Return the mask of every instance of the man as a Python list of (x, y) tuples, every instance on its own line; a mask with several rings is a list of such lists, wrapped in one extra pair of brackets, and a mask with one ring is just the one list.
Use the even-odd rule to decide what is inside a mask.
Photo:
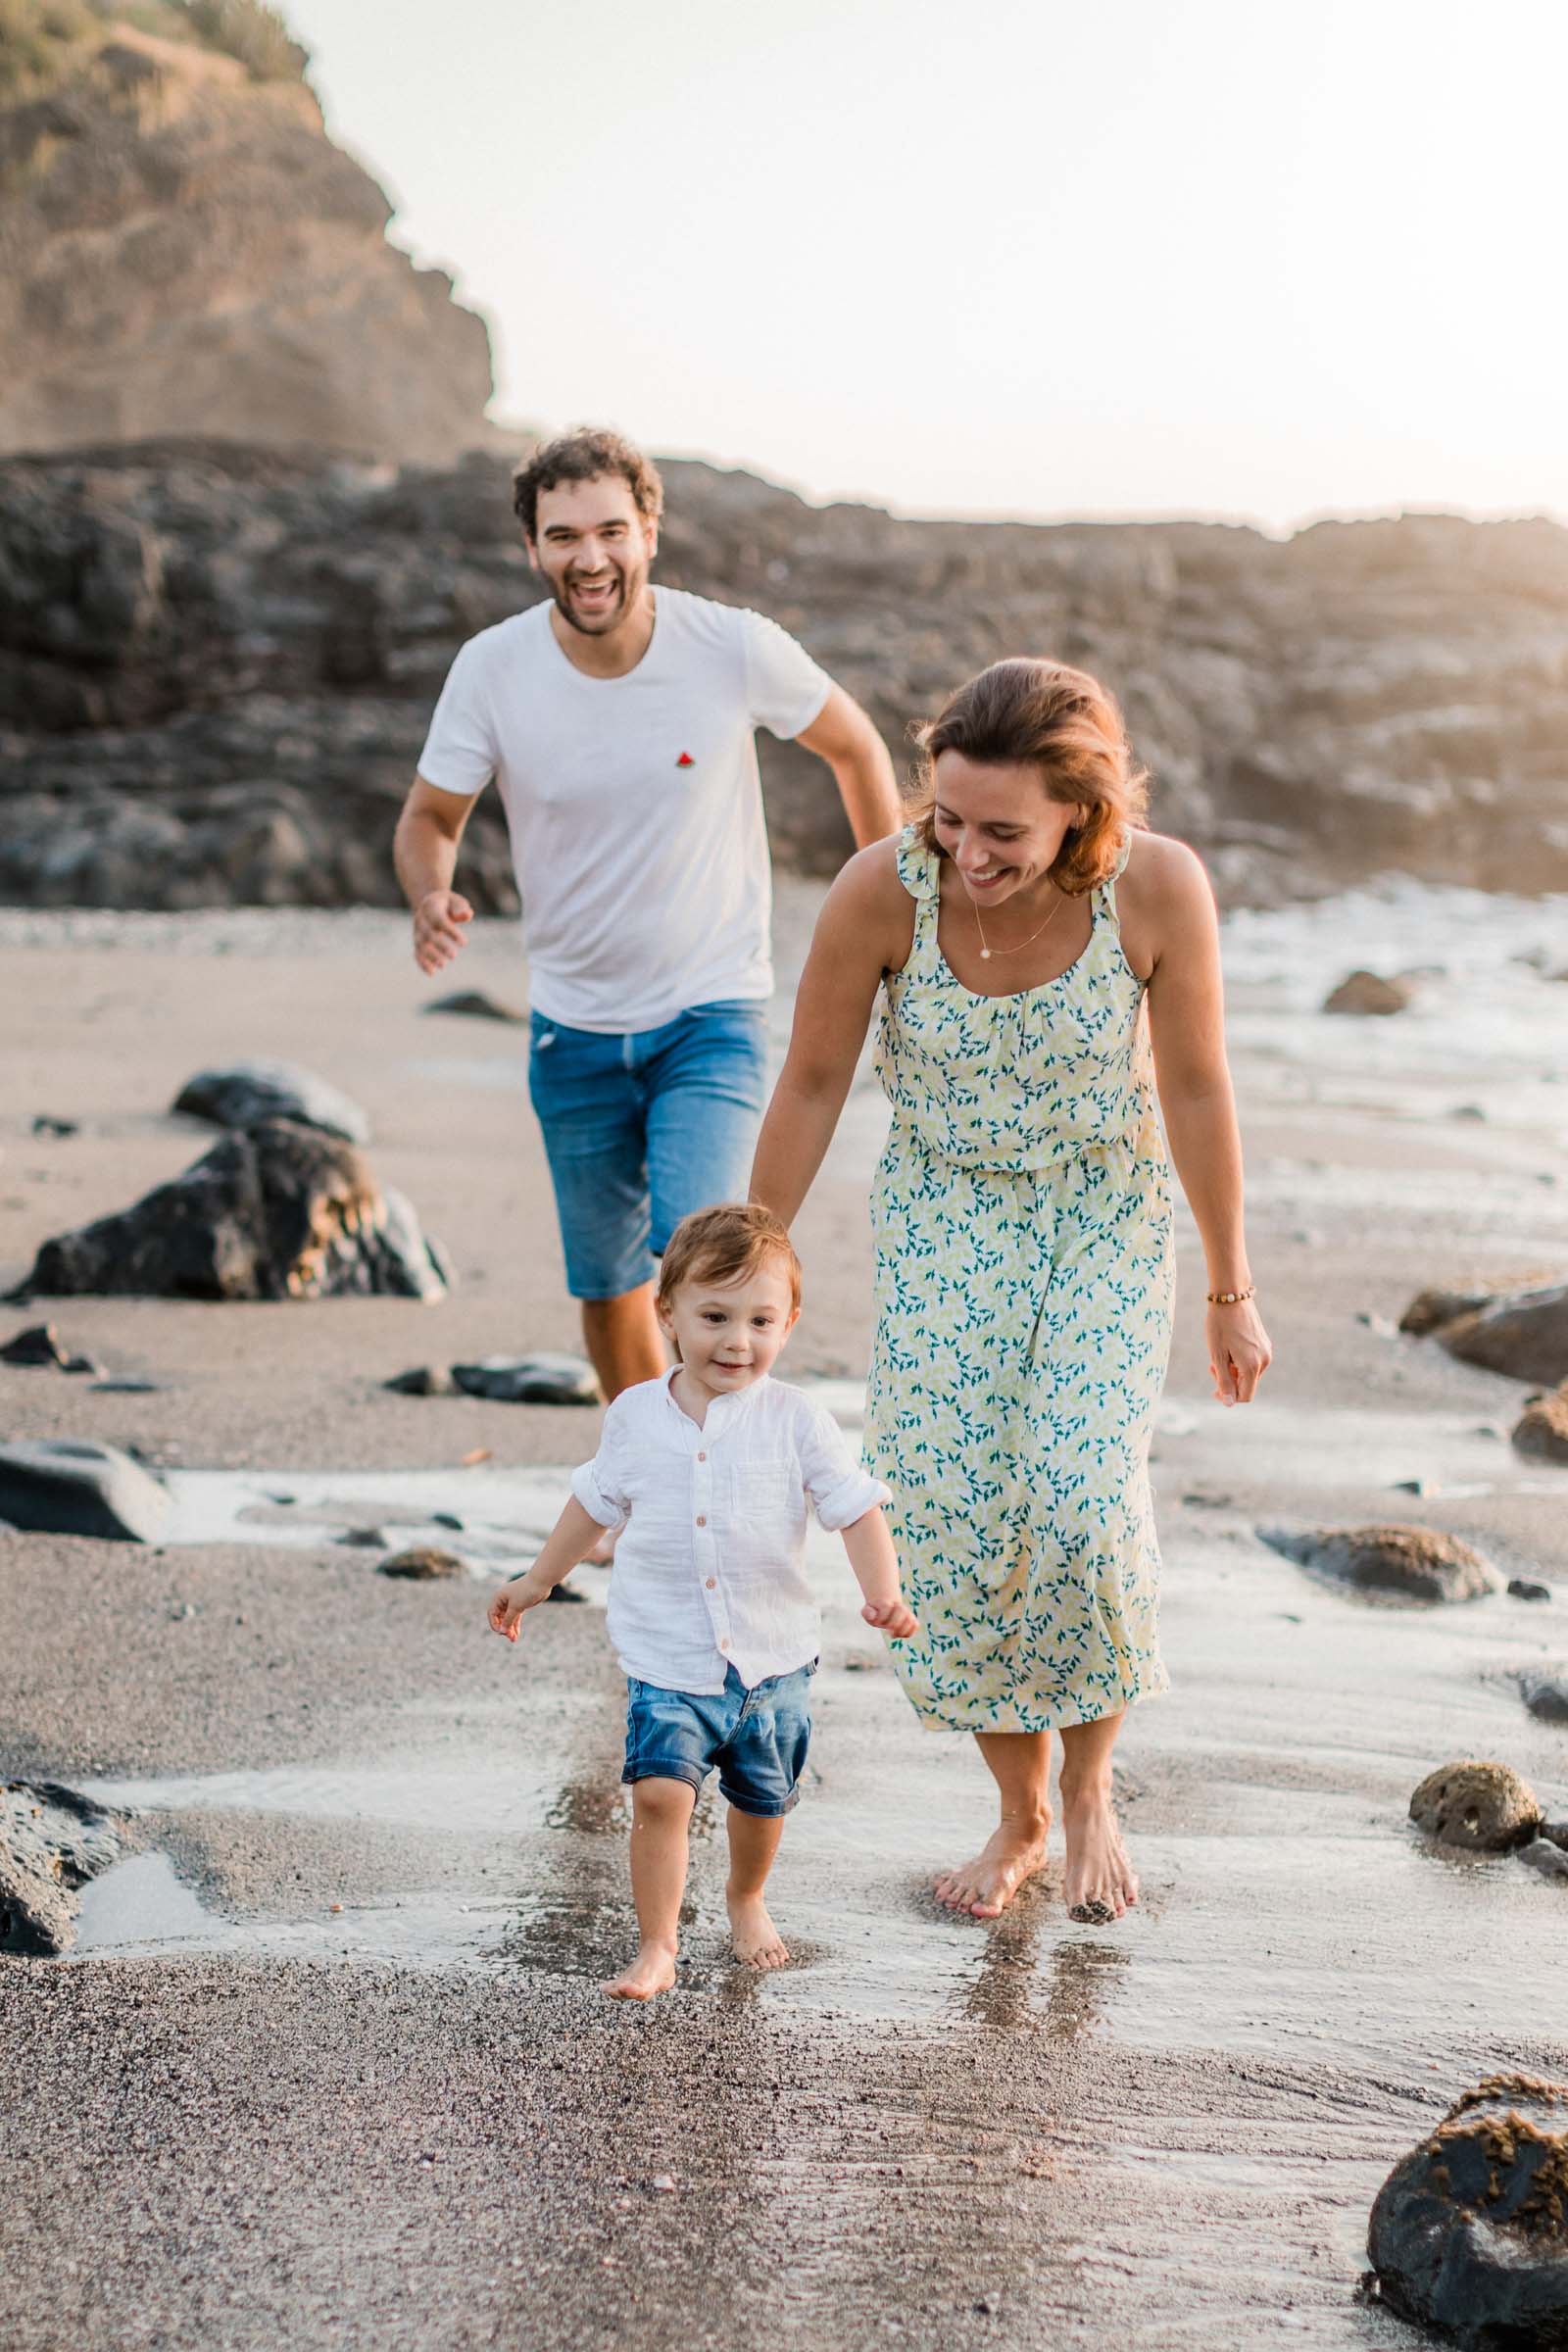
[(433, 975), (457, 955), (472, 908), (452, 887), (460, 840), (474, 799), (494, 774), (506, 808), (527, 929), (531, 975), (530, 1093), (551, 1165), (570, 1292), (580, 1302), (585, 1346), (608, 1399), (666, 1366), (654, 1307), (655, 1259), (685, 1213), (744, 1194), (764, 1092), (763, 1005), (770, 993), (770, 874), (753, 730), (798, 739), (830, 766), (858, 846), (890, 834), (901, 820), (891, 760), (866, 715), (780, 627), (760, 615), (649, 583), (663, 496), (655, 466), (617, 434), (580, 429), (542, 446), (514, 476), (514, 501), (530, 564), (548, 583), (551, 599), (485, 631), (461, 648), (443, 690), (396, 835), (397, 871), (414, 912), (415, 959)]

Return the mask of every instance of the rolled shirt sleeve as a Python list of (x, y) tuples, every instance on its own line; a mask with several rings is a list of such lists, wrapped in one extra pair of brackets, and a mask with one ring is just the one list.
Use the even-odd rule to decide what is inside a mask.
[(753, 719), (780, 739), (794, 739), (820, 714), (832, 690), (832, 679), (784, 629), (766, 616), (749, 611), (744, 614), (748, 704)]
[(461, 649), (452, 664), (435, 709), (417, 765), (418, 776), (441, 791), (471, 798), (486, 786), (499, 763), (494, 729), (481, 685), (477, 641), (471, 641)]
[(612, 1405), (604, 1424), (599, 1451), (594, 1458), (573, 1471), (570, 1482), (572, 1494), (592, 1518), (607, 1528), (620, 1529), (626, 1524), (630, 1510), (630, 1497), (626, 1491), (624, 1428)]
[(803, 1481), (821, 1527), (831, 1532), (839, 1532), (892, 1498), (889, 1489), (867, 1473), (855, 1456), (846, 1438), (828, 1411), (808, 1403), (803, 1414), (798, 1443)]

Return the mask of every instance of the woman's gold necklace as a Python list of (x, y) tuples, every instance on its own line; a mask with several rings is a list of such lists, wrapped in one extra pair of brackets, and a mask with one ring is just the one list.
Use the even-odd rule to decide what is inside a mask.
[(1063, 903), (1063, 896), (1059, 896), (1043, 923), (1023, 941), (1008, 949), (992, 950), (986, 942), (977, 905), (971, 901), (971, 906), (975, 915), (977, 932), (981, 943), (980, 952), (982, 959), (989, 960), (995, 956), (1004, 956), (1018, 953), (1038, 939), (1054, 919)]

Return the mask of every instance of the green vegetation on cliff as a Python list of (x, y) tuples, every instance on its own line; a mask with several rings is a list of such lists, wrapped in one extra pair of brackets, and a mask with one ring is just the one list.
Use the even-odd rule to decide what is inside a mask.
[(0, 0), (0, 103), (45, 94), (74, 71), (122, 24), (162, 38), (204, 46), (234, 58), (259, 81), (303, 79), (309, 54), (291, 37), (280, 12), (259, 0)]

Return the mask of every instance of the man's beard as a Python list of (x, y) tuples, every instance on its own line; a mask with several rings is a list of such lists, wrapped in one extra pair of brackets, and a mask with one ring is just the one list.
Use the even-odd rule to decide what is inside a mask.
[(647, 583), (648, 565), (610, 568), (619, 591), (614, 600), (600, 613), (590, 618), (582, 616), (572, 609), (571, 586), (565, 578), (554, 588), (554, 602), (563, 619), (580, 634), (595, 636), (605, 633), (624, 619), (635, 607)]

